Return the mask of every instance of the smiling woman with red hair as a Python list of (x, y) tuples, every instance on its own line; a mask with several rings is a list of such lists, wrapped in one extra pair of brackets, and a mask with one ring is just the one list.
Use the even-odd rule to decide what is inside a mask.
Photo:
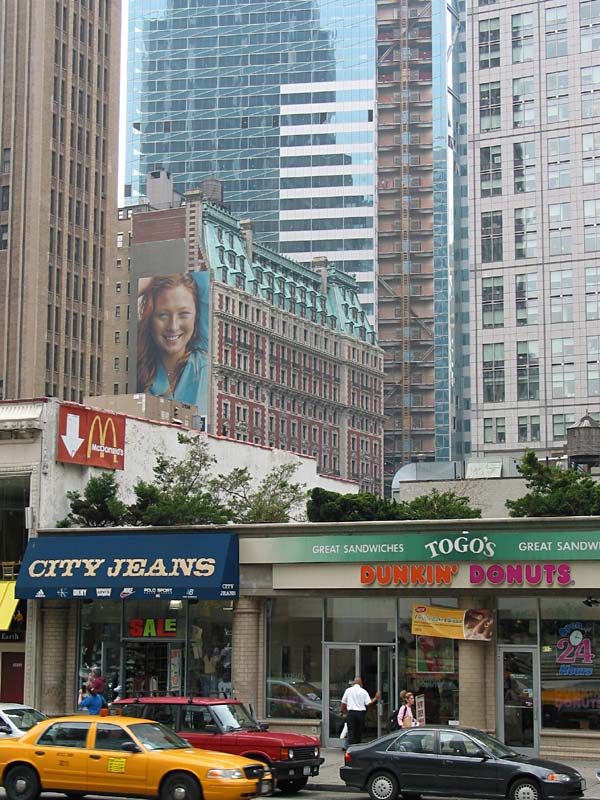
[(201, 348), (200, 319), (201, 304), (199, 286), (193, 275), (186, 273), (175, 275), (150, 278), (141, 289), (138, 302), (137, 377), (137, 390), (197, 405), (204, 409), (207, 401), (208, 383), (208, 363), (206, 350)]

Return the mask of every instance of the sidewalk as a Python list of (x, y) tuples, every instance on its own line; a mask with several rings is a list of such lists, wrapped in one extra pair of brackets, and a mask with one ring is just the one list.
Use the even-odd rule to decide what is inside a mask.
[[(347, 788), (340, 778), (339, 773), (340, 768), (343, 764), (343, 753), (341, 748), (322, 748), (321, 754), (325, 761), (320, 769), (320, 774), (310, 779), (307, 785), (307, 790), (312, 790), (349, 792), (354, 790)], [(600, 800), (600, 783), (596, 777), (596, 773), (600, 768), (600, 753), (598, 759), (558, 759), (578, 770), (586, 778), (587, 788), (584, 796), (592, 800)]]

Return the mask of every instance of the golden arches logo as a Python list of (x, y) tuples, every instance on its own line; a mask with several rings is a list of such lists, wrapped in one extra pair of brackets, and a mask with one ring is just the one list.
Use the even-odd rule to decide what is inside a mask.
[[(100, 458), (104, 458), (105, 454), (112, 455), (115, 463), (117, 462), (119, 457), (124, 455), (124, 451), (122, 447), (118, 447), (116, 428), (112, 418), (108, 417), (103, 426), (101, 416), (95, 415), (89, 430), (88, 438), (87, 453), (88, 460), (93, 450)], [(106, 446), (106, 440), (109, 426), (112, 432), (112, 447)], [(97, 425), (98, 426), (99, 440), (98, 444), (94, 440), (94, 435)]]

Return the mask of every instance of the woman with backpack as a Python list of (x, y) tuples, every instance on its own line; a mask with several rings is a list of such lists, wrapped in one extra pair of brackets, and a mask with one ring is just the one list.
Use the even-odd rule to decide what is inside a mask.
[(418, 720), (414, 717), (413, 710), (415, 699), (413, 693), (406, 690), (400, 691), (400, 697), (402, 704), (399, 709), (397, 717), (398, 728), (405, 728), (418, 726), (419, 724)]

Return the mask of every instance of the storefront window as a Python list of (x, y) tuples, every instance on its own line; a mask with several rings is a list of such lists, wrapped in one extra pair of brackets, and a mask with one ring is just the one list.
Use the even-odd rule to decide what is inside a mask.
[(537, 628), (538, 606), (537, 598), (530, 598), (520, 597), (518, 598), (498, 598), (497, 603), (497, 636), (499, 644), (537, 644), (538, 639)]
[(542, 724), (546, 727), (577, 729), (600, 729), (600, 609), (584, 604), (584, 598), (544, 599), (540, 600), (541, 620), (541, 668)]
[(319, 598), (275, 598), (270, 605), (270, 618), (268, 628), (268, 657), (266, 697), (266, 714), (271, 717), (322, 718), (322, 635), (323, 601)]
[[(399, 603), (398, 662), (399, 690), (407, 689), (418, 695), (424, 695), (426, 722), (431, 723), (446, 723), (450, 720), (458, 718), (458, 645), (455, 640), (431, 636), (416, 636), (411, 633), (412, 607), (414, 602), (431, 602), (421, 598), (403, 598)], [(456, 607), (456, 603), (450, 603), (444, 605)], [(434, 605), (442, 605), (438, 600)]]
[(231, 606), (218, 601), (204, 601), (189, 605), (189, 630), (187, 668), (187, 693), (202, 696), (231, 695), (231, 659), (232, 653), (231, 642), (233, 610)]
[(92, 602), (83, 602), (80, 607), (81, 611), (80, 639), (79, 678), (78, 689), (87, 683), (90, 671), (95, 668), (99, 668), (106, 681), (105, 697), (110, 702), (114, 697), (114, 691), (120, 683), (120, 653), (121, 603), (117, 601), (107, 601), (97, 600)]
[(345, 598), (330, 598), (326, 602), (325, 640), (331, 642), (368, 642), (381, 644), (394, 642), (396, 627), (396, 599), (391, 597), (347, 597)]

